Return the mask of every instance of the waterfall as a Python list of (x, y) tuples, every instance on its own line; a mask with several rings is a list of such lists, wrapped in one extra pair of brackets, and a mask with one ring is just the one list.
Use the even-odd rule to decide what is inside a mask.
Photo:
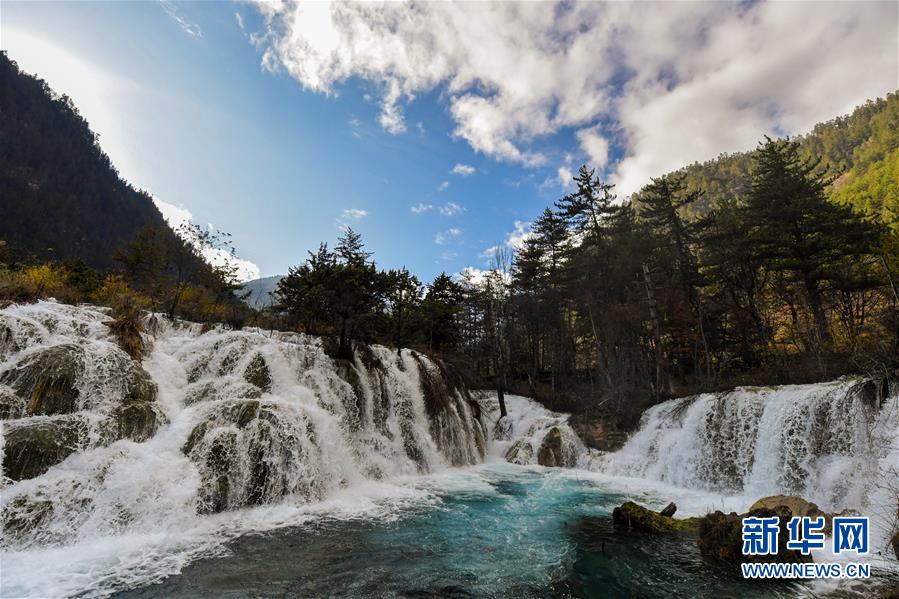
[(149, 354), (138, 364), (118, 347), (105, 324), (110, 318), (105, 308), (45, 303), (14, 305), (0, 310), (0, 455), (2, 471), (2, 546), (14, 550), (59, 546), (122, 535), (195, 527), (198, 518), (250, 506), (317, 502), (353, 485), (483, 461), (487, 440), (479, 406), (449, 366), (412, 351), (360, 346), (351, 361), (330, 358), (318, 337), (252, 329), (236, 331), (149, 318)]
[(652, 407), (644, 415), (639, 429), (620, 451), (596, 458), (595, 467), (610, 474), (656, 480), (680, 487), (711, 490), (726, 494), (740, 494), (756, 498), (777, 494), (796, 494), (816, 502), (825, 510), (877, 506), (896, 513), (895, 488), (890, 501), (888, 489), (899, 481), (899, 392), (888, 393), (885, 384), (870, 380), (847, 378), (835, 382), (774, 387), (742, 387), (725, 393), (712, 393), (672, 400)]

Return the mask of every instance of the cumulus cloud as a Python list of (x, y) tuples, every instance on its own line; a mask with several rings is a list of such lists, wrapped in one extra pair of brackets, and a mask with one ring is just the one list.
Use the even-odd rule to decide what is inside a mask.
[(465, 208), (454, 202), (448, 202), (438, 208), (441, 215), (449, 217), (455, 216), (465, 211)]
[(578, 140), (581, 148), (590, 161), (590, 166), (594, 168), (601, 169), (605, 167), (608, 161), (609, 143), (598, 131), (598, 126), (579, 130), (576, 134)]
[(532, 236), (531, 223), (516, 220), (514, 223), (514, 230), (508, 234), (505, 242), (507, 247), (514, 250), (520, 249), (528, 238)]
[(452, 174), (459, 175), (465, 177), (470, 176), (476, 173), (476, 168), (472, 166), (460, 163), (457, 163), (451, 171)]
[[(239, 281), (246, 281), (259, 278), (261, 273), (259, 266), (248, 260), (238, 258), (223, 248), (203, 248), (202, 253), (205, 260), (213, 266), (218, 267), (229, 265), (236, 267), (236, 276)], [(153, 200), (155, 205), (171, 228), (180, 234), (179, 228), (183, 225), (193, 223), (193, 215), (188, 209), (171, 204), (155, 198)], [(184, 237), (187, 242), (195, 243), (194, 239)], [(209, 228), (215, 228), (210, 223)]]
[(446, 190), (449, 186), (450, 185), (449, 181), (443, 181), (438, 187), (438, 192), (442, 192)]
[(457, 237), (461, 235), (461, 230), (457, 228), (451, 228), (439, 233), (435, 236), (434, 242), (438, 245), (443, 245), (452, 238)]
[[(381, 108), (380, 125), (392, 134), (405, 130), (403, 109), (419, 95), (438, 89), (455, 124), (453, 135), (491, 158), (529, 165), (547, 164), (548, 158), (540, 149), (540, 139), (570, 130), (583, 156), (595, 166), (606, 166), (621, 195), (633, 192), (654, 175), (725, 152), (752, 148), (763, 133), (801, 133), (820, 121), (848, 111), (868, 98), (884, 95), (897, 88), (897, 4), (885, 2), (505, 3), (359, 3), (311, 4), (261, 2), (256, 5), (265, 23), (263, 32), (254, 38), (262, 50), (265, 67), (284, 70), (308, 89), (332, 95), (339, 84), (354, 77), (372, 84)], [(599, 122), (613, 137), (600, 134)]]
[(415, 214), (422, 214), (426, 212), (434, 209), (434, 206), (431, 204), (420, 203), (411, 207), (411, 211)]

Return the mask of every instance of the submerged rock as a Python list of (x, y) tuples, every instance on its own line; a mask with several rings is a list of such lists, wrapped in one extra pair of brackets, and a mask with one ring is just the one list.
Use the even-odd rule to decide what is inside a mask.
[(39, 476), (70, 455), (86, 446), (88, 441), (89, 427), (85, 418), (75, 415), (64, 415), (55, 417), (27, 418), (9, 421), (4, 424), (3, 468), (5, 476), (15, 481), (25, 480)]
[(696, 532), (700, 518), (676, 519), (658, 512), (653, 511), (633, 502), (626, 502), (613, 510), (612, 516), (614, 524), (621, 529), (640, 532), (657, 533)]

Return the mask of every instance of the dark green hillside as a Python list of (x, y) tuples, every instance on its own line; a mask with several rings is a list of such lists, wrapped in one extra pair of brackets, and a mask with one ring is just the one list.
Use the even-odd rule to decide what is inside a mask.
[[(870, 100), (850, 113), (816, 125), (810, 133), (796, 138), (803, 159), (818, 160), (821, 173), (834, 180), (827, 193), (833, 201), (849, 205), (855, 210), (895, 228), (899, 228), (899, 93), (893, 93), (884, 98)], [(750, 177), (751, 151), (722, 155), (712, 160), (687, 166), (677, 172), (683, 175), (686, 186), (690, 191), (703, 190), (703, 195), (689, 208), (693, 214), (703, 214), (712, 208), (745, 196), (748, 191), (746, 184)]]
[(177, 242), (174, 232), (169, 229), (147, 193), (135, 189), (122, 179), (98, 143), (98, 139), (68, 96), (55, 94), (45, 81), (21, 72), (5, 53), (0, 55), (0, 237), (19, 252), (39, 259), (80, 260), (97, 269), (108, 270), (115, 265), (113, 257), (116, 250), (136, 235), (137, 231), (148, 225), (158, 229), (172, 244)]

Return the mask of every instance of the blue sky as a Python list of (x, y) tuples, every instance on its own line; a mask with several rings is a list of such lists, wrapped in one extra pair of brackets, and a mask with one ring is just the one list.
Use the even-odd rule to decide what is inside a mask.
[[(406, 266), (426, 281), (438, 273), (485, 266), (484, 250), (496, 244), (513, 246), (539, 211), (563, 194), (567, 173), (586, 161), (618, 185), (623, 195), (640, 187), (648, 177), (721, 152), (749, 149), (766, 132), (802, 133), (814, 123), (847, 111), (863, 100), (893, 91), (897, 86), (895, 4), (809, 4), (787, 8), (750, 4), (689, 3), (685, 6), (537, 4), (278, 6), (223, 2), (2, 3), (0, 45), (25, 70), (45, 78), (56, 91), (71, 95), (123, 176), (161, 201), (191, 212), (193, 219), (232, 233), (240, 256), (259, 266), (262, 276), (283, 273), (322, 241), (334, 242), (343, 223), (359, 230), (382, 267)], [(863, 74), (846, 67), (859, 61), (872, 65)]]

